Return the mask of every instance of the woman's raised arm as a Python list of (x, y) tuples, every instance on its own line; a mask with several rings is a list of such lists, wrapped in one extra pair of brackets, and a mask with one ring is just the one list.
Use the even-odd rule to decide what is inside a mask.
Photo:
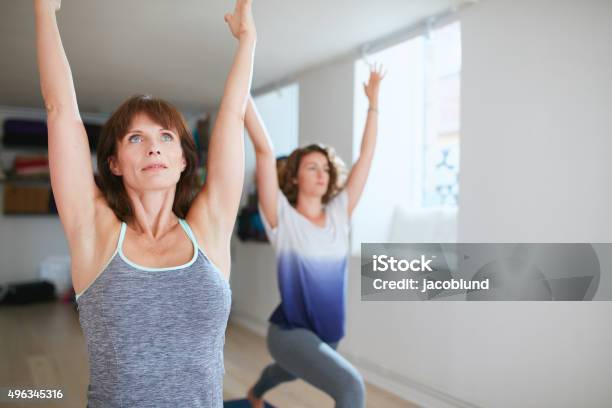
[(226, 252), (236, 218), (242, 192), (244, 175), (244, 116), (251, 83), (256, 37), (256, 32), (251, 10), (251, 0), (237, 0), (234, 12), (226, 14), (225, 19), (233, 36), (238, 40), (238, 47), (227, 79), (216, 122), (211, 137), (208, 155), (206, 184), (196, 197), (189, 212), (189, 221), (198, 225), (205, 234), (204, 239), (209, 247), (217, 247), (218, 252)]
[(360, 150), (360, 156), (353, 166), (349, 174), (346, 184), (346, 188), (348, 196), (348, 210), (350, 215), (356, 206), (364, 189), (369, 173), (374, 154), (378, 130), (378, 99), (380, 83), (384, 77), (381, 66), (378, 67), (374, 66), (371, 70), (369, 79), (367, 84), (363, 84), (365, 93), (369, 101), (369, 107)]
[(275, 228), (277, 224), (277, 201), (279, 190), (276, 162), (273, 146), (262, 119), (257, 111), (256, 107), (252, 98), (249, 98), (245, 118), (245, 122), (248, 133), (254, 147), (256, 158), (256, 178), (259, 203), (266, 219), (271, 227)]
[(94, 222), (94, 199), (100, 194), (94, 181), (91, 157), (87, 135), (79, 113), (71, 71), (63, 48), (56, 19), (56, 13), (60, 5), (60, 0), (35, 0), (36, 36), (37, 54), (41, 88), (47, 113), (49, 163), (52, 187), (60, 218), (71, 247), (79, 242), (81, 233)]

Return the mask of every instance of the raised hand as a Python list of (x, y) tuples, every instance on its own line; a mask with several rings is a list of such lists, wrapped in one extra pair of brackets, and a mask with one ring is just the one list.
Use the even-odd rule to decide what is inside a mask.
[(44, 11), (50, 10), (54, 12), (58, 11), (60, 8), (61, 4), (61, 0), (34, 0), (35, 9), (38, 10), (46, 10)]
[(57, 11), (60, 9), (61, 5), (61, 0), (48, 0), (51, 4), (54, 10)]
[(379, 92), (380, 84), (382, 80), (386, 74), (386, 70), (383, 74), (382, 65), (380, 64), (377, 65), (376, 63), (371, 66), (370, 75), (368, 83), (363, 83), (364, 91), (370, 103), (370, 107), (377, 108), (378, 106), (378, 96)]
[(233, 36), (238, 39), (249, 39), (256, 40), (256, 31), (254, 21), (252, 14), (252, 0), (237, 0), (233, 13), (227, 13), (224, 17), (224, 19), (228, 25)]

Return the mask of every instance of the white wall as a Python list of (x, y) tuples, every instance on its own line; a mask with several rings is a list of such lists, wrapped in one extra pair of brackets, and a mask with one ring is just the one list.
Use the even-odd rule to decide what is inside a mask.
[[(485, 0), (461, 13), (463, 43), (461, 192), (459, 216), (459, 241), (556, 241), (579, 242), (612, 241), (612, 166), (607, 158), (612, 150), (610, 113), (612, 109), (612, 80), (609, 74), (612, 63), (612, 4), (608, 1), (542, 1)], [(479, 303), (457, 302), (360, 302), (359, 259), (352, 258), (349, 273), (347, 335), (339, 349), (358, 365), (367, 378), (425, 406), (538, 407), (608, 407), (612, 401), (611, 330), (612, 303), (608, 302), (501, 302)], [(300, 143), (317, 139), (335, 145), (346, 161), (350, 154), (352, 114), (347, 111), (352, 105), (352, 62), (326, 66), (300, 79)], [(266, 319), (277, 302), (273, 255), (269, 247), (249, 243), (250, 265), (234, 264), (233, 274), (251, 273), (251, 285), (234, 289), (235, 317), (263, 333)]]
[(463, 134), (461, 172), (461, 240), (495, 240), (560, 242), (609, 241), (612, 237), (612, 187), (612, 173), (609, 159), (612, 146), (610, 113), (612, 109), (612, 3), (607, 0), (518, 2), (491, 0), (467, 11), (462, 19), (463, 35), (462, 130)]
[(332, 146), (335, 150), (346, 163), (350, 164), (353, 151), (353, 129), (352, 125), (353, 119), (353, 61), (343, 61), (326, 66), (303, 75), (298, 81), (300, 92), (300, 116), (299, 141), (302, 146), (308, 144), (318, 142)]
[[(46, 258), (53, 255), (68, 255), (69, 251), (58, 216), (2, 216), (0, 218), (0, 284), (37, 279), (40, 263)], [(4, 186), (2, 185), (0, 194), (3, 194)]]
[[(463, 34), (462, 123), (459, 237), (462, 242), (612, 242), (612, 164), (608, 158), (612, 149), (612, 107), (612, 46), (612, 2), (603, 0), (573, 1), (531, 1), (488, 0), (465, 11), (461, 18)], [(497, 303), (483, 305), (457, 304), (453, 309), (458, 315), (453, 324), (458, 330), (453, 338), (463, 352), (453, 359), (452, 370), (464, 367), (460, 380), (443, 385), (448, 392), (484, 406), (515, 407), (602, 407), (612, 405), (612, 391), (608, 383), (612, 375), (612, 355), (611, 302), (573, 303)]]

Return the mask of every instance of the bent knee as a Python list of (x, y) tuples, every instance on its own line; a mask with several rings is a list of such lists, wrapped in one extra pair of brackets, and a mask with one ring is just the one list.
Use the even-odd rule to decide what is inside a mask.
[(354, 373), (347, 377), (338, 393), (338, 395), (334, 397), (337, 407), (354, 407), (358, 408), (365, 407), (365, 396), (366, 392), (365, 383), (362, 376), (358, 373)]

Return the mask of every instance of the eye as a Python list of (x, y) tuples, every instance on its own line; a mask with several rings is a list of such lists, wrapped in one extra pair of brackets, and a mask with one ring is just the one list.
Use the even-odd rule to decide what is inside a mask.
[(167, 138), (164, 140), (169, 141), (170, 141), (174, 139), (174, 137), (171, 133), (165, 132), (162, 134), (162, 138)]
[(136, 134), (134, 135), (132, 135), (128, 137), (128, 141), (130, 142), (134, 142), (132, 141), (135, 140), (135, 138), (141, 138), (141, 136)]

